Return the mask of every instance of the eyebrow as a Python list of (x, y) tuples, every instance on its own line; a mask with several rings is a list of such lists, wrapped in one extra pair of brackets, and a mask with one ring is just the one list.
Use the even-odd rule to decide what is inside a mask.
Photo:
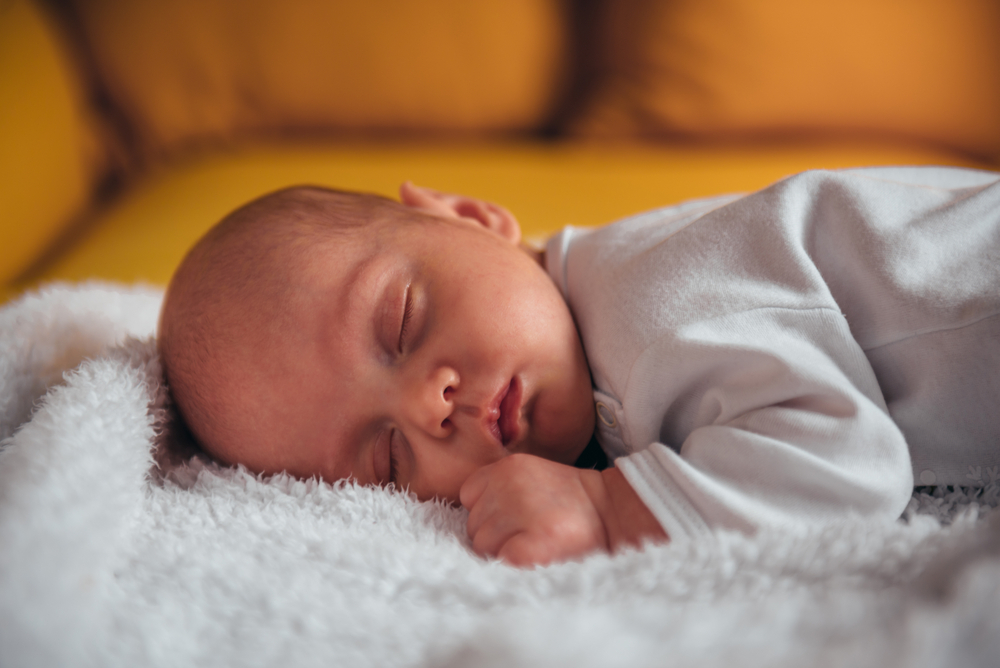
[(347, 288), (346, 292), (342, 297), (343, 302), (341, 306), (344, 312), (351, 314), (357, 311), (359, 302), (367, 301), (362, 294), (359, 294), (370, 281), (367, 275), (372, 272), (372, 267), (376, 262), (376, 256), (372, 256), (359, 261), (346, 277), (345, 282)]
[(377, 309), (378, 299), (384, 291), (386, 279), (376, 279), (370, 276), (378, 265), (379, 257), (377, 253), (360, 259), (346, 274), (327, 318), (329, 321), (326, 326), (329, 331), (345, 332), (344, 324), (348, 330), (358, 325), (366, 331), (370, 331)]

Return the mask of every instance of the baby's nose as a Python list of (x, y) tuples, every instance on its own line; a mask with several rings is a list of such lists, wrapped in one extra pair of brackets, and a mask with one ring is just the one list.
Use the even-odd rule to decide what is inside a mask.
[(412, 417), (416, 425), (434, 437), (446, 437), (451, 431), (450, 418), (454, 410), (453, 396), (458, 387), (459, 377), (455, 370), (445, 365), (434, 370), (428, 379), (414, 387), (411, 402)]

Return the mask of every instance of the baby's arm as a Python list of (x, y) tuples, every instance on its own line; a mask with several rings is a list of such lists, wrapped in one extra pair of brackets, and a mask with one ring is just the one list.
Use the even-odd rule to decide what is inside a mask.
[(527, 566), (574, 558), (599, 550), (612, 552), (629, 545), (638, 545), (644, 540), (666, 541), (668, 537), (654, 516), (646, 507), (618, 469), (610, 468), (604, 471), (583, 470), (529, 455), (516, 454), (477, 471), (463, 485), (460, 495), (462, 504), (469, 509), (468, 531), (475, 551), (484, 556), (496, 556), (516, 566)]

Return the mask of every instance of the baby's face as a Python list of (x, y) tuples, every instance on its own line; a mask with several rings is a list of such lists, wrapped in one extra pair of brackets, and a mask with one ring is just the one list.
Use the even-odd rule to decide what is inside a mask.
[(258, 472), (287, 471), (302, 478), (320, 474), (326, 481), (352, 477), (362, 484), (397, 484), (425, 499), (437, 496), (456, 502), (462, 484), (473, 471), (513, 453), (529, 453), (571, 465), (589, 441), (594, 422), (590, 375), (572, 316), (553, 282), (535, 259), (517, 245), (515, 236), (487, 229), (475, 219), (435, 217), (414, 213), (413, 218), (381, 223), (325, 248), (304, 266), (292, 268), (302, 286), (278, 344), (261, 354), (257, 380), (267, 391), (246, 402), (265, 438), (247, 438), (230, 457)]

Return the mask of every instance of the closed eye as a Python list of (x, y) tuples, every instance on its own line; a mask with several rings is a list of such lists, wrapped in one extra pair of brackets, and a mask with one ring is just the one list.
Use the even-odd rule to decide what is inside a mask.
[(412, 293), (409, 285), (406, 290), (403, 316), (401, 322), (398, 344), (398, 350), (401, 354), (403, 351), (405, 340), (405, 336), (407, 332), (407, 327), (411, 318), (413, 310)]

